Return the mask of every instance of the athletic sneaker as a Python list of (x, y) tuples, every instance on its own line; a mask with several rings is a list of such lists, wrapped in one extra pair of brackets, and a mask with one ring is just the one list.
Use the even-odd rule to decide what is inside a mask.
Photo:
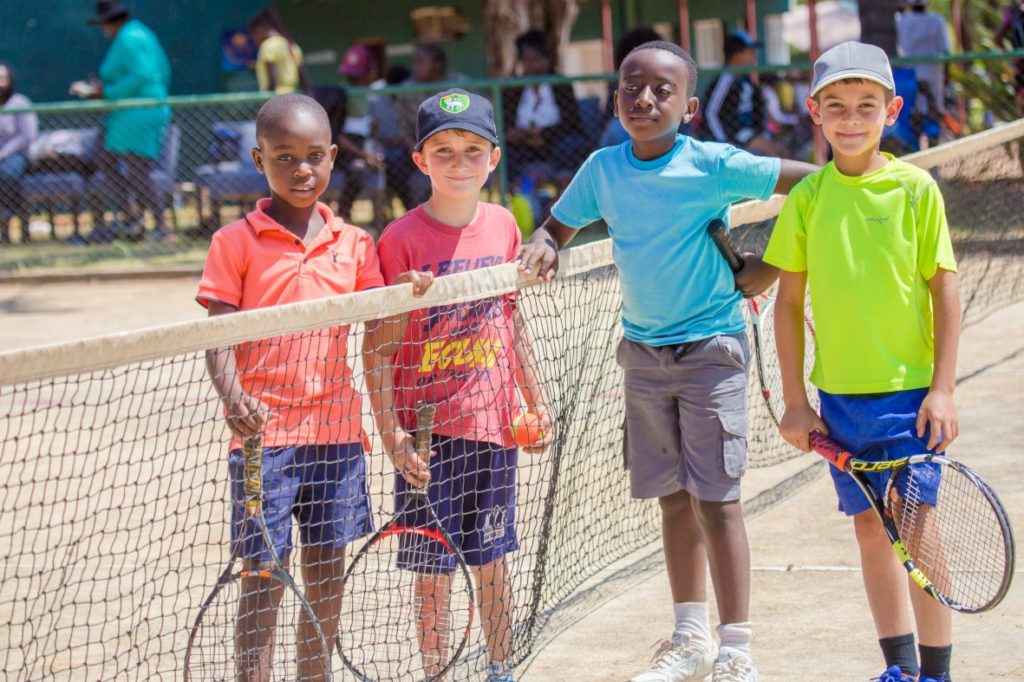
[(515, 680), (511, 673), (511, 672), (504, 670), (500, 664), (491, 663), (488, 667), (488, 673), (486, 678), (486, 682), (515, 682)]
[(898, 665), (893, 665), (884, 671), (881, 676), (874, 678), (877, 682), (911, 682), (915, 679), (904, 674)]
[(684, 633), (674, 632), (671, 639), (661, 642), (652, 660), (652, 666), (650, 670), (632, 678), (630, 682), (679, 682), (703, 679), (710, 673), (715, 660), (716, 652), (690, 645), (688, 635)]
[(721, 656), (715, 661), (712, 672), (712, 682), (758, 682), (757, 670), (752, 661), (748, 656), (738, 653), (725, 656)]
[(947, 676), (943, 676), (943, 678), (936, 678), (929, 676), (922, 676), (918, 678), (918, 682), (944, 682)]

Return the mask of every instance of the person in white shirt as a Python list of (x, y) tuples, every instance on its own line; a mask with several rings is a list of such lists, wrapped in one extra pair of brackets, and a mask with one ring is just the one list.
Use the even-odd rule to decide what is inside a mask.
[[(899, 55), (908, 58), (937, 56), (948, 54), (951, 49), (948, 25), (943, 17), (936, 13), (927, 11), (927, 0), (909, 0), (910, 11), (898, 15), (896, 26)], [(945, 112), (945, 65), (937, 62), (914, 64), (918, 87), (918, 94), (914, 107), (915, 111), (937, 121)]]

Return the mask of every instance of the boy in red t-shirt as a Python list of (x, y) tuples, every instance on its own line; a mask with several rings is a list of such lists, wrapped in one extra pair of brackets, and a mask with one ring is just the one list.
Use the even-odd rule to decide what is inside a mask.
[[(250, 342), (207, 352), (207, 368), (223, 403), (232, 437), (228, 462), (232, 497), (231, 536), (246, 569), (256, 571), (273, 567), (271, 551), (244, 512), (242, 440), (260, 434), (263, 440), (264, 510), (274, 548), (285, 563), (291, 553), (291, 516), (298, 518), (302, 548), (301, 561), (307, 597), (317, 615), (330, 648), (338, 631), (345, 545), (373, 530), (366, 489), (360, 400), (347, 359), (348, 327), (334, 327)], [(327, 206), (317, 201), (327, 186), (336, 152), (327, 115), (317, 101), (302, 95), (282, 95), (264, 103), (257, 116), (257, 147), (251, 152), (256, 166), (267, 177), (271, 198), (261, 199), (254, 210), (214, 234), (196, 299), (213, 316), (363, 290), (384, 285), (372, 239), (366, 232), (335, 217)], [(268, 594), (259, 577), (243, 578), (235, 643), (239, 679), (265, 679), (273, 645), (276, 610), (265, 609), (266, 599), (280, 600), (280, 589)], [(302, 621), (297, 625), (298, 670), (301, 680), (326, 679), (331, 671), (322, 669), (330, 654), (321, 651), (313, 623)]]
[[(393, 330), (394, 372), (369, 373), (371, 395), (386, 395), (384, 406), (376, 405), (386, 448), (396, 463), (398, 504), (411, 486), (427, 485), (428, 497), (473, 570), (490, 660), (488, 682), (508, 682), (513, 679), (505, 664), (511, 649), (511, 593), (506, 555), (519, 548), (515, 528), (515, 490), (517, 451), (511, 433), (512, 422), (520, 413), (519, 389), (530, 412), (537, 414), (544, 437), (527, 449), (542, 451), (552, 439), (543, 391), (534, 372), (526, 328), (517, 311), (513, 294), (414, 311)], [(390, 284), (418, 275), (430, 278), (515, 261), (521, 237), (512, 213), (502, 207), (480, 201), (480, 191), (501, 157), (491, 103), (478, 95), (454, 88), (425, 100), (419, 108), (414, 163), (431, 181), (432, 193), (428, 201), (387, 226), (378, 244), (384, 278)], [(424, 568), (409, 559), (431, 549), (410, 544), (398, 559), (403, 570), (417, 570), (417, 592), (426, 604), (445, 603), (454, 563), (438, 555), (436, 565)], [(414, 457), (410, 436), (415, 406), (421, 402), (433, 403), (437, 409), (429, 470)], [(421, 645), (426, 673), (443, 666), (444, 635), (426, 627), (436, 614), (423, 613), (421, 620)]]

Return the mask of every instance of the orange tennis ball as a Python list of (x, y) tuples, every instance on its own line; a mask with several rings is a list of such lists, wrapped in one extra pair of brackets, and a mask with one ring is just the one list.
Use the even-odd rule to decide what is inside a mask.
[(546, 431), (542, 426), (540, 418), (535, 414), (531, 412), (527, 412), (518, 416), (512, 421), (511, 428), (513, 441), (518, 445), (522, 447), (528, 447), (533, 446), (542, 441), (546, 436)]

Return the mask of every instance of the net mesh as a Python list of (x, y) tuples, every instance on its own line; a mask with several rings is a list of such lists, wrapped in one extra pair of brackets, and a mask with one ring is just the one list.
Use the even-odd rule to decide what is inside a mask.
[[(630, 501), (622, 454), (622, 386), (614, 351), (620, 336), (620, 291), (607, 240), (568, 250), (558, 278), (548, 286), (527, 286), (511, 264), (440, 278), (422, 300), (400, 287), (0, 355), (0, 611), (0, 670), (6, 679), (180, 679), (190, 627), (230, 556), (229, 434), (218, 395), (206, 370), (207, 350), (263, 343), (276, 353), (277, 382), (295, 393), (336, 389), (368, 395), (364, 353), (369, 319), (436, 307), (465, 312), (512, 296), (532, 338), (531, 364), (544, 386), (555, 429), (554, 443), (542, 454), (518, 453), (514, 526), (519, 548), (508, 554), (510, 664), (528, 656), (550, 612), (596, 571), (659, 537), (657, 506)], [(1016, 123), (919, 155), (916, 162), (931, 169), (943, 189), (960, 269), (965, 323), (976, 322), (991, 310), (1021, 298), (1024, 231), (1019, 207), (1022, 185), (1022, 123)], [(338, 407), (303, 405), (328, 427), (342, 425), (346, 434), (365, 432), (368, 449), (365, 463), (370, 515), (378, 528), (394, 513), (394, 469), (384, 451), (369, 399)], [(797, 454), (778, 437), (752, 373), (750, 453), (753, 467), (769, 465)], [(733, 235), (744, 250), (763, 251), (779, 201), (735, 207), (731, 222), (745, 225)], [(454, 668), (453, 679), (474, 679), (486, 668), (488, 653), (479, 616), (466, 651)], [(466, 368), (489, 359), (488, 349), (461, 344), (437, 358)], [(323, 342), (336, 352), (329, 373), (309, 373), (308, 362)], [(301, 553), (292, 554), (292, 571), (301, 585), (310, 575), (296, 569)], [(344, 669), (337, 654), (332, 659), (339, 677)], [(348, 557), (364, 540), (352, 540)]]

